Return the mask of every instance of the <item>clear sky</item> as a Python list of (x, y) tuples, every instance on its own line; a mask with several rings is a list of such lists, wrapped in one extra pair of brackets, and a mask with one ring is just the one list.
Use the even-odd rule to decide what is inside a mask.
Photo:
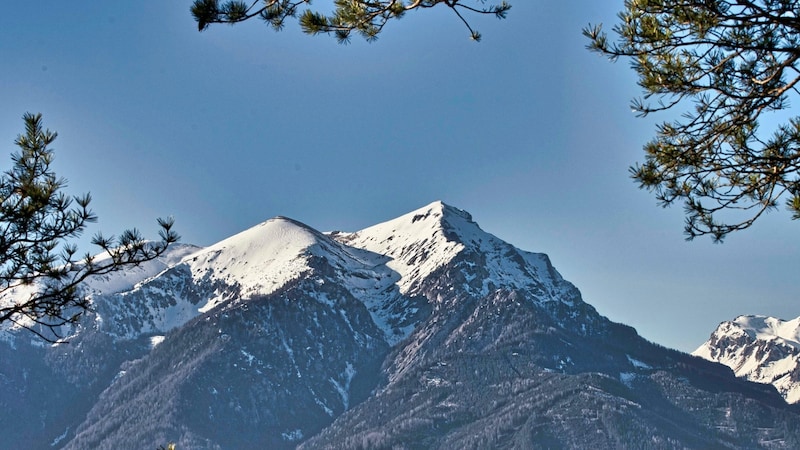
[(507, 20), (472, 16), (471, 23), (485, 38), (474, 44), (458, 19), (443, 7), (414, 13), (388, 25), (376, 43), (368, 44), (357, 37), (346, 47), (325, 36), (304, 36), (293, 23), (277, 34), (261, 23), (213, 27), (199, 34), (189, 12), (190, 1), (76, 2), (9, 2), (0, 19), (0, 135), (4, 153), (11, 154), (26, 111), (43, 113), (46, 126), (58, 132), (55, 169), (69, 180), (70, 193), (92, 192), (100, 223), (91, 230), (112, 234), (134, 225), (154, 238), (156, 217), (173, 215), (184, 242), (206, 246), (276, 215), (290, 216), (318, 229), (352, 231), (386, 220), (438, 200), (469, 211), (482, 228), (522, 249), (548, 253), (557, 269), (583, 292), (584, 299), (613, 320), (633, 325), (646, 339), (689, 352), (701, 344), (719, 323), (741, 314), (764, 314), (789, 319), (799, 316), (800, 223), (782, 209), (718, 246), (706, 239), (684, 242), (682, 207), (660, 208), (651, 194), (638, 189), (628, 176), (628, 167), (638, 161), (659, 117), (639, 119), (630, 111), (630, 100), (641, 94), (627, 62), (612, 63), (587, 51), (581, 29), (591, 22), (612, 25), (623, 0), (558, 2), (514, 0)]

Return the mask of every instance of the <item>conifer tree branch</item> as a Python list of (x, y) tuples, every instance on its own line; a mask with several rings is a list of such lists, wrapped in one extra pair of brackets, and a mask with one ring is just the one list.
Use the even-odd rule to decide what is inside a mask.
[(61, 190), (67, 185), (65, 180), (57, 178), (50, 166), (53, 159), (53, 150), (49, 148), (57, 134), (42, 128), (41, 114), (27, 114), (23, 117), (27, 131), (15, 141), (20, 150), (12, 155), (12, 167), (0, 176), (0, 325), (9, 324), (28, 329), (44, 339), (52, 342), (62, 339), (60, 327), (76, 322), (84, 311), (90, 309), (90, 302), (80, 291), (80, 285), (90, 277), (106, 274), (155, 259), (164, 253), (169, 245), (180, 239), (173, 229), (173, 219), (158, 219), (160, 241), (146, 242), (135, 229), (124, 231), (119, 238), (95, 236), (92, 243), (100, 248), (101, 254), (98, 258), (88, 254), (82, 258), (77, 258), (77, 247), (69, 241), (81, 235), (89, 223), (98, 219), (89, 208), (91, 195), (68, 197)]
[(472, 27), (458, 9), (481, 15), (492, 15), (503, 19), (512, 6), (503, 0), (500, 4), (481, 7), (473, 6), (465, 2), (484, 5), (484, 0), (415, 0), (406, 4), (403, 0), (334, 0), (334, 12), (324, 13), (310, 9), (310, 0), (262, 0), (249, 4), (234, 0), (195, 0), (191, 8), (191, 12), (197, 23), (200, 31), (207, 29), (211, 24), (218, 23), (236, 24), (256, 17), (260, 18), (277, 30), (281, 30), (288, 18), (294, 18), (302, 10), (298, 20), (303, 31), (309, 34), (332, 34), (341, 42), (347, 42), (351, 33), (355, 31), (368, 40), (374, 40), (388, 22), (403, 17), (407, 11), (430, 8), (443, 4), (451, 9), (466, 26), (473, 38), (480, 36)]
[(619, 39), (612, 42), (599, 26), (588, 26), (583, 32), (590, 40), (589, 49), (614, 59), (630, 57), (646, 99), (658, 99), (654, 106), (637, 99), (632, 106), (640, 115), (680, 108), (681, 119), (658, 124), (655, 138), (645, 145), (645, 162), (630, 169), (640, 187), (653, 191), (663, 207), (682, 200), (686, 213), (686, 232), (689, 239), (708, 234), (717, 242), (732, 232), (748, 228), (766, 212), (776, 208), (779, 200), (784, 199), (793, 219), (800, 217), (800, 128), (800, 117), (796, 116), (763, 132), (760, 126), (761, 119), (771, 112), (791, 110), (791, 100), (797, 100), (800, 66), (800, 21), (797, 16), (799, 0), (753, 0), (732, 2), (723, 0), (625, 0), (625, 8), (613, 30)]

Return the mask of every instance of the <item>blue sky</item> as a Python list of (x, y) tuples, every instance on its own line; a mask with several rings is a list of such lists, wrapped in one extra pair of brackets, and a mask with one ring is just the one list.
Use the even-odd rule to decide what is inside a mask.
[(278, 214), (291, 217), (321, 230), (357, 230), (439, 200), (469, 211), (482, 228), (523, 249), (547, 253), (563, 276), (578, 286), (586, 300), (611, 319), (632, 325), (647, 339), (689, 352), (701, 344), (719, 323), (741, 314), (764, 314), (790, 319), (800, 315), (797, 275), (800, 268), (800, 225), (781, 209), (718, 246), (706, 239), (684, 242), (681, 206), (663, 209), (628, 178), (628, 167), (641, 159), (643, 145), (653, 133), (653, 124), (668, 117), (636, 118), (629, 108), (631, 98), (641, 95), (626, 61), (614, 64), (585, 50), (581, 29), (589, 23), (612, 24), (623, 1), (536, 2), (516, 0), (507, 20), (473, 17), (470, 22), (485, 38), (474, 44), (458, 19), (442, 7), (415, 13), (387, 26), (377, 42), (368, 44), (356, 37), (345, 47), (331, 38), (305, 36), (291, 23), (280, 34), (259, 23), (213, 27), (200, 34), (188, 11), (191, 1), (11, 2), (0, 17), (0, 137), (10, 155), (25, 112), (43, 112), (46, 126), (58, 132), (55, 169), (69, 180), (70, 193), (92, 192), (100, 229), (107, 235), (135, 225), (152, 237), (157, 216), (173, 215), (184, 242), (208, 245)]

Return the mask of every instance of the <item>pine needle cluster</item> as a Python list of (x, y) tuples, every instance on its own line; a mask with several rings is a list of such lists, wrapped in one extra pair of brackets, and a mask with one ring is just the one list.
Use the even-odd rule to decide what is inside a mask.
[(254, 18), (259, 18), (277, 30), (282, 29), (286, 21), (291, 18), (297, 18), (303, 31), (309, 34), (331, 34), (341, 43), (347, 43), (354, 31), (368, 41), (374, 41), (387, 23), (395, 19), (399, 19), (410, 11), (430, 8), (440, 5), (450, 8), (469, 30), (471, 38), (477, 41), (481, 39), (480, 33), (473, 29), (463, 14), (470, 13), (493, 16), (503, 19), (512, 6), (504, 0), (497, 4), (486, 5), (484, 0), (334, 0), (334, 7), (332, 13), (324, 13), (310, 8), (311, 0), (256, 0), (250, 3), (238, 0), (195, 0), (191, 8), (191, 12), (201, 32), (213, 23), (223, 23), (234, 24)]
[(797, 99), (800, 73), (800, 0), (627, 0), (613, 31), (619, 39), (612, 42), (600, 26), (590, 26), (583, 31), (591, 41), (589, 48), (613, 59), (628, 57), (646, 95), (634, 101), (631, 108), (642, 116), (674, 108), (683, 112), (680, 119), (659, 124), (654, 139), (645, 145), (645, 162), (631, 168), (632, 177), (644, 188), (653, 191), (661, 204), (666, 206), (682, 200), (686, 213), (685, 230), (689, 239), (709, 234), (717, 243), (732, 232), (750, 227), (763, 213), (775, 209), (782, 199), (794, 219), (800, 219), (800, 117), (790, 114), (788, 120), (775, 126), (763, 127), (778, 111), (791, 112), (791, 100)]
[[(42, 114), (27, 114), (23, 116), (26, 132), (15, 140), (20, 151), (12, 154), (12, 167), (0, 176), (0, 324), (11, 323), (28, 329), (49, 342), (61, 340), (60, 330), (62, 326), (76, 322), (83, 312), (90, 308), (89, 300), (79, 292), (78, 286), (89, 277), (105, 274), (154, 259), (164, 253), (169, 245), (180, 238), (173, 230), (173, 219), (158, 219), (160, 241), (146, 241), (137, 229), (124, 230), (118, 237), (96, 234), (91, 241), (99, 250), (100, 258), (88, 253), (81, 257), (73, 240), (81, 235), (88, 224), (96, 221), (97, 217), (88, 206), (92, 197), (88, 194), (70, 197), (63, 192), (67, 181), (57, 177), (51, 168), (54, 154), (50, 146), (58, 134), (42, 128)], [(17, 288), (31, 285), (30, 294), (12, 294)]]

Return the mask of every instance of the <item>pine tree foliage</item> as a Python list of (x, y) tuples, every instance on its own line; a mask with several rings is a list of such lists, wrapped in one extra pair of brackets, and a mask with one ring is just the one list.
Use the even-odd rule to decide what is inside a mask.
[[(672, 109), (681, 111), (681, 119), (658, 124), (655, 138), (645, 145), (645, 162), (630, 169), (641, 187), (653, 191), (663, 207), (682, 200), (686, 211), (685, 230), (689, 239), (707, 234), (718, 242), (731, 232), (748, 228), (764, 213), (775, 208), (784, 199), (793, 219), (800, 219), (800, 117), (791, 114), (791, 100), (797, 100), (800, 77), (800, 0), (627, 0), (613, 31), (619, 39), (612, 41), (600, 26), (590, 26), (583, 31), (591, 41), (589, 48), (612, 58), (629, 57), (645, 94), (644, 99), (633, 101), (633, 109), (642, 115)], [(654, 105), (646, 101), (657, 98)]]
[(191, 8), (191, 12), (197, 22), (200, 32), (213, 23), (226, 23), (233, 24), (258, 17), (279, 31), (289, 18), (299, 18), (300, 25), (304, 32), (311, 34), (333, 34), (339, 42), (346, 43), (354, 31), (369, 41), (374, 40), (390, 20), (400, 18), (408, 11), (425, 9), (443, 5), (451, 9), (469, 30), (472, 40), (480, 41), (481, 35), (470, 26), (463, 13), (473, 13), (504, 18), (511, 6), (504, 0), (497, 4), (486, 4), (484, 0), (334, 0), (333, 12), (328, 14), (310, 9), (311, 0), (257, 0), (250, 2), (231, 0), (227, 1), (211, 0), (195, 0)]
[[(89, 207), (91, 195), (69, 197), (63, 191), (67, 181), (56, 176), (51, 167), (54, 155), (50, 145), (58, 134), (42, 128), (42, 114), (24, 114), (26, 132), (15, 139), (20, 151), (11, 155), (12, 167), (0, 176), (0, 324), (11, 323), (27, 328), (50, 342), (60, 339), (59, 327), (74, 322), (90, 307), (88, 300), (78, 293), (78, 285), (89, 277), (108, 273), (157, 258), (180, 237), (173, 231), (173, 219), (158, 219), (161, 241), (146, 241), (136, 229), (126, 230), (117, 237), (106, 237), (98, 233), (91, 241), (100, 249), (100, 256), (78, 256), (77, 247), (71, 240), (80, 236), (88, 224), (96, 221), (96, 217)], [(34, 287), (27, 296), (10, 295), (14, 289), (23, 286)]]

